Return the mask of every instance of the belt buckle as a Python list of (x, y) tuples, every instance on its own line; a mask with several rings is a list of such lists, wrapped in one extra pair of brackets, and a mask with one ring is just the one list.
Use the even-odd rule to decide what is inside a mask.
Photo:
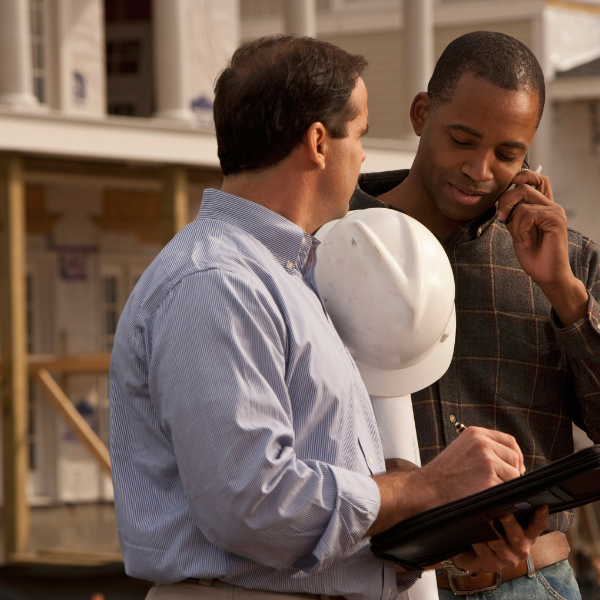
[(495, 590), (499, 587), (502, 582), (502, 572), (496, 572), (496, 578), (495, 583), (491, 585), (486, 587), (470, 590), (458, 590), (454, 582), (454, 578), (447, 571), (447, 575), (450, 587), (453, 593), (458, 596), (469, 595), (482, 592)]

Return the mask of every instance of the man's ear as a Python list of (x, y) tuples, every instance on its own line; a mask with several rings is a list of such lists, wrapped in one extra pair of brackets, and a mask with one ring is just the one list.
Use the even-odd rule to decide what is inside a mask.
[(327, 133), (323, 124), (319, 122), (315, 122), (307, 130), (303, 137), (303, 143), (307, 157), (311, 161), (320, 169), (324, 169), (326, 160), (327, 148)]
[(417, 136), (420, 136), (427, 118), (430, 112), (431, 106), (431, 101), (427, 92), (420, 92), (414, 98), (410, 108), (410, 118), (414, 131)]

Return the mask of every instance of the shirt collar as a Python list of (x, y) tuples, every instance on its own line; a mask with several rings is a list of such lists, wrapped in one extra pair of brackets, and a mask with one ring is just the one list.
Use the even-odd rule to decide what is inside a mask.
[[(364, 208), (374, 206), (374, 204), (367, 206), (367, 198), (361, 197), (360, 193), (375, 197), (385, 193), (403, 182), (409, 174), (408, 168), (401, 170), (362, 174), (359, 177), (355, 197), (357, 204), (365, 204), (365, 206), (357, 206), (357, 208)], [(496, 208), (494, 206), (472, 220), (467, 221), (441, 241), (445, 245), (471, 240), (479, 238), (496, 219)], [(372, 198), (383, 207), (395, 208), (389, 205)]]
[(317, 239), (303, 231), (300, 227), (278, 214), (254, 202), (209, 187), (204, 192), (200, 209), (197, 219), (210, 219), (219, 220), (238, 227), (254, 237), (268, 249), (282, 266), (289, 272), (296, 269), (303, 273), (311, 248), (315, 248), (320, 244)]

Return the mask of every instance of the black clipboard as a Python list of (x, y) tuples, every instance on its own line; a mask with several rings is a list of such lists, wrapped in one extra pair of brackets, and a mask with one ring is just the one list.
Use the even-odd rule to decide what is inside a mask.
[(600, 499), (600, 444), (579, 451), (517, 478), (464, 498), (421, 513), (403, 521), (371, 539), (371, 549), (376, 556), (397, 563), (409, 570), (419, 570), (471, 549), (472, 544), (499, 539), (496, 530), (503, 531), (498, 518), (513, 513), (522, 524), (527, 524), (537, 505), (548, 504), (551, 514), (579, 506)]

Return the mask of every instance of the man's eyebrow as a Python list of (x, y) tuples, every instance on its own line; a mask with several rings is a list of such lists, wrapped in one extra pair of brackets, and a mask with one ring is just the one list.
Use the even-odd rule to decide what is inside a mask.
[[(459, 124), (449, 125), (449, 128), (457, 130), (462, 131), (479, 139), (483, 139), (483, 135), (477, 131), (471, 128), (464, 125)], [(504, 146), (521, 150), (525, 150), (527, 149), (526, 145), (520, 142), (514, 141), (501, 142), (500, 146)]]
[(525, 150), (528, 148), (523, 143), (515, 141), (508, 141), (501, 144), (499, 145), (504, 146), (521, 150)]
[(452, 129), (462, 131), (479, 139), (483, 139), (483, 135), (477, 131), (471, 128), (464, 125), (458, 124), (453, 124), (455, 125), (450, 125), (449, 128)]
[(365, 128), (360, 132), (360, 137), (366, 136), (369, 130), (369, 125), (367, 124)]

